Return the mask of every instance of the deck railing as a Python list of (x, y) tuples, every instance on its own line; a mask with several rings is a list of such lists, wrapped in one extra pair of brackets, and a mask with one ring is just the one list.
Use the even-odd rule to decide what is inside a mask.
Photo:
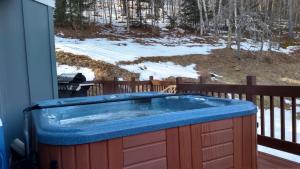
[(297, 127), (297, 115), (300, 111), (299, 109), (297, 113), (297, 104), (297, 97), (300, 101), (300, 86), (275, 86), (257, 85), (255, 76), (247, 76), (247, 84), (243, 85), (215, 84), (206, 84), (205, 79), (200, 77), (199, 82), (188, 83), (183, 81), (181, 78), (176, 78), (176, 81), (161, 81), (155, 80), (150, 75), (149, 80), (143, 81), (136, 81), (134, 77), (129, 81), (118, 81), (116, 77), (113, 81), (93, 81), (94, 86), (92, 86), (88, 92), (89, 96), (118, 93), (142, 92), (157, 91), (161, 91), (175, 85), (177, 93), (198, 93), (204, 95), (217, 97), (253, 101), (257, 106), (259, 111), (258, 114), (258, 144), (280, 150), (295, 154), (300, 155), (300, 133), (297, 139)]
[[(236, 85), (214, 84), (206, 84), (202, 83), (194, 84), (187, 84), (183, 82), (177, 84), (177, 92), (182, 93), (198, 93), (204, 95), (235, 99), (246, 100), (254, 102), (258, 107), (258, 121), (259, 125), (258, 130), (258, 144), (280, 150), (295, 154), (300, 155), (300, 147), (299, 140), (297, 140), (297, 106), (296, 99), (300, 97), (300, 86), (276, 86), (256, 85), (256, 78), (253, 76), (247, 76), (247, 85)], [(280, 117), (274, 115), (276, 114)]]
[(111, 81), (100, 81), (86, 82), (89, 83), (93, 83), (94, 85), (89, 89), (88, 94), (89, 96), (93, 96), (106, 94), (121, 93), (142, 92), (158, 91), (162, 91), (171, 85), (175, 85), (177, 83), (174, 81), (164, 81), (154, 80), (152, 75), (151, 77), (150, 75), (149, 80), (143, 81), (136, 81), (136, 79), (132, 77), (130, 81), (120, 81), (119, 82), (117, 78), (113, 78), (115, 79)]

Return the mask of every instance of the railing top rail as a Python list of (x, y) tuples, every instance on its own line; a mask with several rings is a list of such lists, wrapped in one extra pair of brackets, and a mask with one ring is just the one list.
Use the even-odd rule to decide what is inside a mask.
[(300, 86), (266, 86), (258, 85), (256, 86), (251, 86), (252, 94), (257, 95), (277, 96), (284, 97), (300, 97)]
[(276, 96), (283, 97), (300, 97), (300, 86), (281, 86), (261, 85), (254, 85), (248, 86), (250, 85), (246, 85), (216, 84), (192, 84), (180, 83), (182, 84), (178, 84), (178, 90), (181, 91), (198, 91), (196, 90), (203, 91), (217, 92), (230, 93), (246, 93), (247, 91), (254, 95)]
[(177, 84), (177, 89), (179, 92), (184, 91), (202, 91), (215, 92), (232, 93), (246, 93), (247, 86), (245, 85), (232, 85), (214, 84)]
[(97, 80), (95, 81), (88, 81), (84, 83), (102, 84), (109, 84), (114, 83), (122, 85), (133, 85), (131, 84), (138, 85), (145, 85), (149, 84), (147, 85), (154, 84), (151, 82), (155, 82), (154, 85), (173, 85), (177, 83), (174, 81), (162, 81), (158, 80), (152, 81), (146, 80), (148, 81), (121, 81), (105, 80), (106, 81), (101, 80)]

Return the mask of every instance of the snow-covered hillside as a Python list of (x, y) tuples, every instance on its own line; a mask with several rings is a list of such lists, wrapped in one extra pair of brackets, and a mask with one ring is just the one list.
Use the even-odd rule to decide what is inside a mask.
[[(120, 66), (122, 68), (135, 73), (140, 73), (140, 79), (142, 80), (147, 79), (149, 75), (155, 76), (158, 80), (172, 76), (179, 76), (193, 78), (197, 77), (199, 75), (192, 65), (184, 67), (171, 62), (148, 62), (129, 65), (117, 64), (122, 61), (134, 61), (141, 57), (156, 57), (160, 56), (164, 57), (169, 56), (183, 56), (194, 54), (208, 55), (215, 49), (222, 49), (226, 48), (226, 41), (222, 39), (219, 40), (213, 44), (208, 43), (196, 42), (200, 40), (205, 41), (204, 39), (193, 36), (183, 38), (173, 37), (167, 37), (161, 38), (140, 38), (134, 39), (130, 38), (123, 40), (111, 40), (104, 38), (87, 39), (82, 41), (77, 39), (71, 39), (59, 37), (55, 37), (56, 45), (56, 50), (80, 55), (84, 55), (96, 60), (100, 60), (112, 64)], [(250, 51), (259, 51), (261, 48), (259, 43), (256, 43), (250, 40), (246, 40), (241, 43), (241, 48)], [(273, 44), (273, 51), (284, 53), (291, 53), (298, 47), (290, 47), (286, 49), (280, 48)], [(266, 42), (262, 50), (267, 51), (270, 44)], [(233, 45), (233, 49), (237, 47)]]

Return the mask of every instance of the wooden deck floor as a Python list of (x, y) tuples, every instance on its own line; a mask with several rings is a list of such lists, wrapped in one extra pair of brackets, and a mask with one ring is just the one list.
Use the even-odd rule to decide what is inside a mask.
[(300, 164), (296, 163), (280, 158), (260, 152), (259, 151), (258, 160), (258, 169), (300, 169)]

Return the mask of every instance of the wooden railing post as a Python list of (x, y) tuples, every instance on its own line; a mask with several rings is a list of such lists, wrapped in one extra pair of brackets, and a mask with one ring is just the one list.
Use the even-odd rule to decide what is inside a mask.
[(253, 86), (257, 85), (256, 84), (256, 76), (247, 76), (246, 81), (247, 79), (247, 89), (246, 96), (246, 100), (250, 101), (256, 104), (256, 97), (257, 96), (253, 95)]
[[(252, 157), (254, 157), (254, 161), (253, 159), (254, 164), (253, 168), (257, 168), (257, 160), (256, 162), (257, 156), (257, 128), (259, 124), (257, 122), (256, 116), (252, 117), (251, 118), (251, 126), (256, 129), (252, 129), (252, 134), (251, 132), (252, 137), (251, 142), (252, 140), (252, 144), (251, 148), (252, 152)], [(254, 88), (252, 87), (256, 85), (256, 77), (254, 76), (247, 76), (246, 79), (247, 83), (246, 96), (246, 100), (253, 102), (255, 105), (256, 103), (256, 95), (252, 94), (254, 93)], [(264, 127), (263, 125), (262, 127)]]
[(150, 88), (151, 93), (153, 90), (154, 92), (154, 88), (153, 83), (154, 77), (153, 76), (149, 76)]
[(177, 89), (176, 93), (178, 93), (182, 92), (180, 89), (179, 84), (182, 83), (182, 78), (181, 77), (177, 77), (176, 80), (176, 91)]
[(114, 77), (112, 87), (113, 85), (113, 91), (114, 93), (118, 93), (118, 77)]
[(136, 92), (136, 88), (135, 81), (136, 81), (135, 77), (131, 77), (131, 92), (134, 93)]
[(205, 77), (201, 76), (199, 76), (199, 83), (201, 84), (205, 84), (207, 79)]
[(182, 78), (181, 77), (177, 77), (176, 80), (176, 85), (182, 83)]
[(102, 80), (103, 86), (103, 94), (112, 94), (117, 92), (117, 82), (118, 78), (116, 77), (115, 76), (113, 81), (108, 81)]
[[(205, 84), (206, 82), (206, 78), (202, 76), (197, 77), (199, 78), (199, 84)], [(200, 94), (202, 95), (206, 95), (205, 92), (202, 91), (200, 87)]]

